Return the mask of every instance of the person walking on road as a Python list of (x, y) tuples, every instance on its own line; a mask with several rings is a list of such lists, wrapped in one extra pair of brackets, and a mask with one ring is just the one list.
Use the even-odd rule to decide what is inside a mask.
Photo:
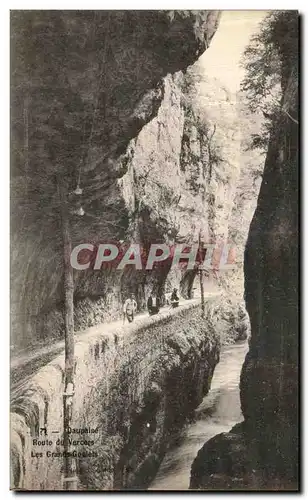
[(137, 308), (137, 302), (136, 302), (134, 294), (131, 294), (130, 298), (126, 299), (123, 306), (123, 325), (125, 322), (125, 318), (127, 317), (129, 323), (133, 321)]
[(176, 288), (175, 287), (172, 293), (170, 301), (171, 303), (171, 307), (174, 308), (179, 306), (179, 299), (178, 292)]
[(147, 307), (150, 315), (153, 315), (158, 313), (160, 308), (160, 302), (157, 296), (151, 294), (148, 299), (147, 303)]

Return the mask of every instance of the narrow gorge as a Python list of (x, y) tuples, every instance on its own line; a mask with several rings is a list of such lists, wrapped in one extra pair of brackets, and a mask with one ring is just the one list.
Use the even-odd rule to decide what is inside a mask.
[[(281, 60), (281, 112), (270, 119), (272, 128), (266, 154), (263, 146), (251, 147), (252, 138), (260, 137), (269, 121), (261, 111), (253, 113), (242, 88), (227, 83), (212, 61), (221, 66), (219, 45), (232, 26), (232, 13), (216, 11), (11, 11), (11, 138), (11, 487), (20, 490), (64, 490), (63, 445), (63, 403), (66, 373), (67, 303), (71, 295), (71, 323), (74, 333), (74, 387), (71, 428), (93, 430), (86, 437), (92, 444), (85, 447), (76, 435), (75, 490), (129, 490), (150, 488), (164, 458), (211, 397), (211, 380), (223, 367), (230, 345), (243, 356), (249, 347), (241, 374), (239, 402), (235, 428), (204, 440), (184, 483), (192, 489), (297, 489), (297, 351), (297, 149), (297, 15), (291, 11), (277, 18), (273, 42)], [(103, 267), (72, 271), (69, 288), (66, 267), (65, 230), (69, 234), (70, 248), (83, 243), (138, 244), (147, 254), (152, 244), (198, 246), (209, 259), (211, 247), (233, 244), (231, 269), (172, 267), (170, 258), (151, 269)], [(122, 323), (124, 301), (133, 294), (138, 305), (134, 322)], [(162, 305), (158, 315), (148, 316), (147, 299), (152, 293)], [(167, 299), (175, 287), (180, 295), (179, 307), (173, 309)], [(250, 30), (257, 29), (260, 16), (252, 19)], [(64, 230), (63, 195), (68, 215)], [(241, 362), (234, 358), (237, 376)]]

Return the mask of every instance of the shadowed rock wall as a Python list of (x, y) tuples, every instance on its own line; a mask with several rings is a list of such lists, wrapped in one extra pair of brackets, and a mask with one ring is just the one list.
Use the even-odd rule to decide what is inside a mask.
[(203, 446), (192, 465), (190, 485), (192, 489), (243, 489), (296, 490), (298, 486), (298, 467), (299, 463), (298, 444), (298, 238), (298, 78), (297, 70), (298, 58), (298, 19), (296, 11), (286, 15), (287, 22), (277, 34), (282, 64), (282, 88), (283, 92), (282, 109), (277, 126), (273, 129), (267, 154), (263, 179), (256, 209), (250, 228), (245, 255), (245, 283), (246, 305), (251, 320), (251, 333), (250, 348), (243, 367), (240, 384), (242, 409), (244, 422), (234, 427), (229, 433), (216, 436)]

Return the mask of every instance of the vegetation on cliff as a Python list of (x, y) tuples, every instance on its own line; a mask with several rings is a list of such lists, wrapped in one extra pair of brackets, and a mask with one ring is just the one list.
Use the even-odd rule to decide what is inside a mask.
[(273, 11), (264, 18), (259, 30), (252, 38), (244, 53), (242, 63), (246, 71), (245, 76), (241, 84), (241, 88), (249, 110), (253, 113), (262, 112), (265, 118), (260, 134), (252, 134), (250, 149), (260, 148), (267, 152), (270, 136), (278, 125), (282, 114), (286, 114), (292, 120), (297, 119), (290, 115), (287, 109), (281, 105), (282, 90), (285, 85), (286, 75), (284, 62), (285, 54), (285, 48), (288, 47), (288, 58), (293, 67), (296, 68), (298, 55), (296, 50), (297, 44), (297, 38), (298, 22), (292, 11)]

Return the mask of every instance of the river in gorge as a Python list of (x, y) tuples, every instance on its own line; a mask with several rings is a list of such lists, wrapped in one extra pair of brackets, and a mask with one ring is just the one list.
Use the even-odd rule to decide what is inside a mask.
[(196, 410), (194, 422), (186, 426), (176, 444), (167, 452), (155, 478), (147, 489), (172, 490), (183, 490), (188, 489), (190, 480), (190, 470), (193, 461), (203, 444), (217, 434), (228, 431), (237, 423), (243, 419), (240, 406), (239, 383), (241, 368), (249, 346), (246, 342), (225, 346), (222, 350), (219, 363), (215, 369), (210, 391)]

